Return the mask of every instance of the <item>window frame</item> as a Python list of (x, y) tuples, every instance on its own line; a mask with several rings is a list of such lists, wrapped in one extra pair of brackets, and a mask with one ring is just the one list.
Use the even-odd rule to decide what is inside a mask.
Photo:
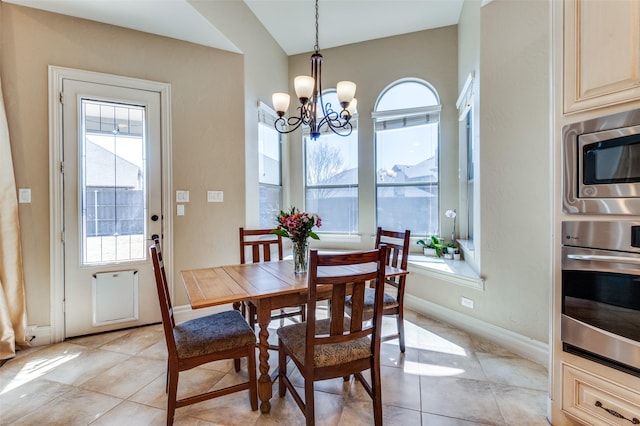
[[(374, 194), (375, 216), (374, 221), (379, 227), (378, 207), (379, 203), (378, 194), (380, 188), (432, 187), (435, 185), (438, 190), (438, 209), (436, 229), (440, 227), (440, 196), (439, 189), (441, 185), (440, 170), (440, 159), (441, 129), (440, 116), (442, 108), (439, 95), (435, 87), (428, 82), (418, 78), (405, 78), (394, 81), (382, 90), (377, 99), (372, 113), (373, 127), (373, 153), (375, 177), (374, 182)], [(382, 183), (378, 182), (378, 148), (379, 140), (378, 131), (412, 127), (431, 123), (437, 123), (437, 138), (436, 157), (438, 165), (438, 173), (437, 182), (422, 181), (418, 182)], [(423, 86), (432, 93), (437, 104), (433, 105), (378, 111), (377, 109), (384, 97), (391, 90), (405, 83), (416, 83)], [(418, 235), (425, 235), (421, 232), (412, 230), (414, 239), (418, 239)], [(431, 231), (426, 229), (427, 234)]]
[(261, 125), (266, 129), (273, 130), (278, 138), (278, 178), (279, 184), (270, 183), (262, 181), (260, 173), (258, 173), (258, 209), (259, 207), (258, 220), (261, 228), (275, 227), (275, 222), (271, 224), (262, 223), (262, 218), (263, 204), (260, 195), (263, 189), (270, 190), (277, 189), (279, 194), (278, 199), (278, 208), (276, 212), (270, 216), (276, 217), (279, 212), (283, 209), (284, 189), (283, 180), (283, 136), (275, 129), (274, 125), (277, 115), (275, 111), (263, 102), (259, 102), (258, 109), (258, 162), (262, 154), (260, 150), (262, 134)]
[[(311, 190), (336, 189), (355, 190), (355, 211), (353, 215), (355, 218), (355, 229), (346, 232), (342, 231), (326, 230), (326, 220), (323, 224), (323, 228), (316, 229), (317, 234), (329, 235), (329, 234), (349, 236), (360, 234), (360, 222), (359, 218), (360, 212), (360, 193), (359, 182), (360, 160), (358, 155), (359, 147), (358, 114), (357, 110), (352, 116), (350, 120), (352, 127), (352, 131), (350, 135), (344, 138), (354, 141), (357, 160), (355, 164), (356, 168), (355, 175), (357, 179), (356, 183), (342, 184), (336, 184), (308, 185), (307, 164), (308, 143), (311, 139), (310, 130), (309, 126), (304, 126), (302, 130), (302, 157), (303, 165), (302, 169), (303, 173), (303, 196), (305, 209), (308, 209), (307, 196), (307, 192), (310, 188)], [(337, 93), (335, 87), (323, 90), (322, 95), (326, 103), (327, 95), (335, 96), (337, 101)], [(330, 130), (325, 128), (321, 133), (318, 142), (324, 136), (330, 136), (336, 134)]]

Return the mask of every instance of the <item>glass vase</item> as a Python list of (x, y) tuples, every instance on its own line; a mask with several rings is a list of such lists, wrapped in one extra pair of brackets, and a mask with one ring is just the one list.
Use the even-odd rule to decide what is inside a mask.
[(309, 249), (308, 240), (303, 241), (293, 242), (292, 247), (294, 266), (294, 274), (306, 274), (308, 266)]

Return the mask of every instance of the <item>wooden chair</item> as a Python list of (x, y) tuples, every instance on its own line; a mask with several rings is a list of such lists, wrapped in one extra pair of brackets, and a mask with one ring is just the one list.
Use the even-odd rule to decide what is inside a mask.
[[(283, 248), (282, 237), (276, 234), (273, 234), (271, 229), (262, 229), (248, 230), (241, 227), (239, 230), (240, 246), (240, 264), (251, 263), (266, 262), (271, 261), (273, 256), (277, 253), (277, 260), (283, 260)], [(304, 304), (294, 311), (288, 311), (282, 308), (278, 314), (272, 314), (271, 319), (282, 319), (296, 316), (300, 316), (303, 322), (305, 319)], [(251, 327), (254, 328), (256, 320), (256, 306), (251, 300), (245, 303), (249, 310), (248, 320)], [(247, 255), (247, 251), (251, 254), (250, 259)], [(276, 346), (271, 348), (277, 350)]]
[[(384, 281), (387, 286), (392, 286), (395, 290), (392, 295), (385, 290), (383, 304), (383, 315), (392, 315), (396, 316), (397, 324), (397, 333), (383, 336), (381, 341), (386, 341), (398, 338), (401, 352), (405, 353), (405, 339), (404, 326), (403, 305), (406, 282), (406, 275), (400, 276), (386, 277)], [(406, 270), (407, 268), (410, 239), (410, 230), (399, 232), (384, 230), (378, 226), (376, 236), (375, 247), (377, 248), (383, 243), (387, 246), (388, 252), (387, 264), (396, 267)], [(364, 319), (369, 321), (373, 316), (374, 292), (371, 288), (365, 289), (365, 296)], [(348, 300), (347, 307), (347, 312), (350, 312), (350, 303)]]
[[(176, 324), (174, 319), (173, 312), (159, 241), (155, 240), (154, 244), (150, 248), (159, 300), (163, 326), (168, 352), (168, 365), (166, 389), (168, 394), (167, 411), (167, 425), (172, 425), (176, 407), (177, 408), (236, 392), (249, 389), (251, 409), (255, 411), (258, 407), (255, 350), (256, 339), (253, 331), (239, 312), (234, 310), (218, 313)], [(198, 395), (177, 399), (177, 393), (179, 373), (209, 362), (226, 359), (238, 359), (247, 356), (249, 381)], [(239, 363), (236, 363), (236, 371), (239, 371)]]
[[(383, 295), (382, 284), (373, 287), (374, 299), (372, 322), (363, 322), (363, 312), (366, 281), (383, 282), (387, 252), (386, 246), (381, 245), (379, 249), (365, 252), (319, 255), (316, 249), (311, 251), (308, 279), (307, 322), (285, 326), (277, 330), (279, 341), (279, 395), (284, 398), (287, 388), (305, 416), (307, 425), (314, 425), (314, 381), (341, 377), (347, 379), (352, 373), (372, 398), (375, 424), (382, 425), (382, 413), (380, 371), (380, 333)], [(329, 318), (316, 321), (316, 309), (319, 285), (323, 291), (331, 289), (331, 308), (328, 312)], [(304, 379), (304, 400), (295, 389), (287, 373), (287, 358), (292, 360)], [(347, 293), (351, 293), (351, 318), (345, 316), (345, 303)], [(359, 272), (352, 266), (370, 263), (367, 272)], [(366, 381), (362, 373), (365, 369), (371, 372), (371, 385)], [(326, 268), (321, 275), (317, 272), (319, 267)], [(332, 269), (337, 273), (328, 273)]]

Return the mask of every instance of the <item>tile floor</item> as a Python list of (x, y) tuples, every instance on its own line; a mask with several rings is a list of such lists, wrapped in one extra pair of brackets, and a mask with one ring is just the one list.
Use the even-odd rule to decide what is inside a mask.
[[(71, 339), (54, 345), (36, 347), (23, 351), (0, 368), (0, 425), (165, 425), (165, 391), (166, 349), (160, 324), (145, 327)], [(493, 344), (481, 341), (451, 326), (412, 312), (406, 312), (407, 353), (402, 357), (395, 341), (383, 343), (382, 360), (383, 413), (386, 425), (432, 425), (436, 426), (471, 425), (546, 425), (547, 371), (543, 366), (519, 357)], [(304, 418), (289, 394), (284, 398), (278, 398), (275, 384), (271, 414), (265, 415), (249, 410), (248, 390), (176, 410), (175, 425), (303, 425)], [(337, 379), (316, 383), (316, 420), (319, 425), (373, 425), (371, 400), (358, 382)], [(179, 394), (227, 384), (240, 378), (231, 361), (208, 364), (180, 375)], [(393, 329), (396, 321), (392, 319), (384, 326)], [(276, 363), (277, 354), (271, 353), (272, 364)]]

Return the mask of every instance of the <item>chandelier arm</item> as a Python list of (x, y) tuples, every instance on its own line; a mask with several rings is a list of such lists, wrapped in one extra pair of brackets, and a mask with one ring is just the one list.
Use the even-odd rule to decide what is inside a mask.
[[(303, 84), (299, 87), (303, 89), (298, 96), (308, 96), (299, 98), (301, 104), (298, 108), (298, 116), (286, 118), (283, 111), (278, 111), (279, 118), (274, 121), (274, 127), (280, 133), (291, 133), (303, 125), (308, 125), (312, 139), (316, 139), (320, 136), (322, 127), (326, 126), (334, 133), (340, 136), (349, 136), (352, 132), (353, 126), (350, 122), (351, 114), (341, 102), (341, 109), (336, 111), (328, 101), (325, 105), (323, 98), (321, 69), (323, 58), (319, 51), (319, 7), (318, 0), (315, 0), (315, 39), (314, 52), (311, 57), (311, 79), (313, 79), (313, 87), (309, 96), (308, 88), (305, 89)], [(298, 89), (296, 80), (296, 90)]]
[(304, 122), (298, 117), (289, 117), (287, 120), (283, 117), (278, 117), (274, 122), (274, 127), (279, 133), (286, 134), (291, 133), (299, 128)]

